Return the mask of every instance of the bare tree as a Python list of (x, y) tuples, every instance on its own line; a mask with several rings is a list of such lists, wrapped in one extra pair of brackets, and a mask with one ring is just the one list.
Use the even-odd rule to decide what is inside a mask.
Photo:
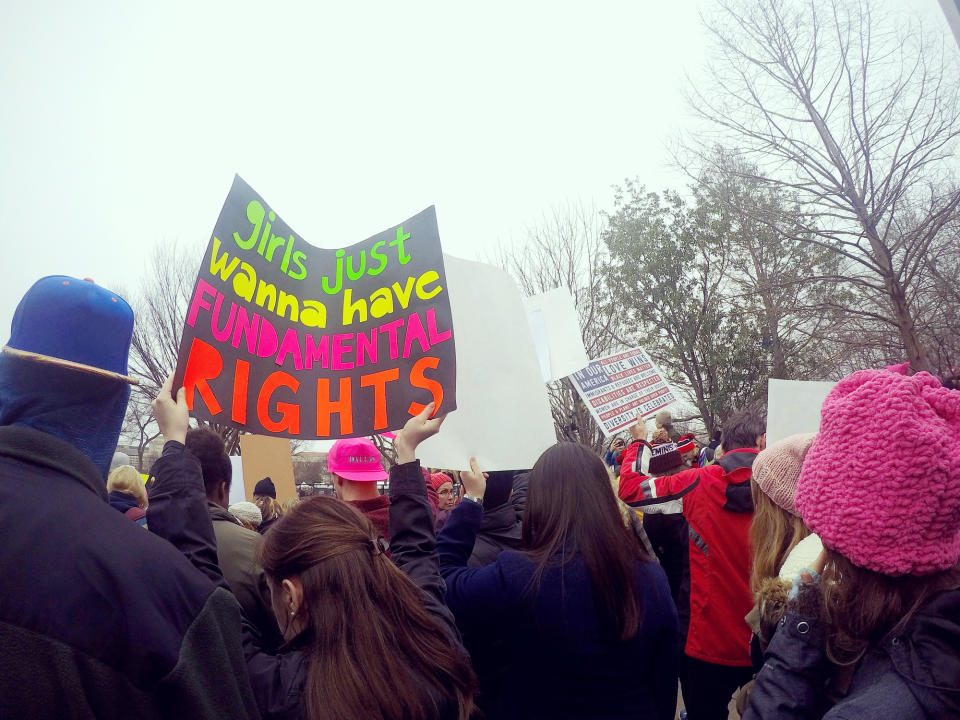
[(770, 355), (769, 378), (828, 377), (837, 367), (836, 359), (831, 360), (822, 338), (829, 335), (844, 338), (842, 330), (849, 327), (844, 314), (833, 307), (837, 302), (850, 301), (851, 294), (839, 274), (842, 258), (832, 249), (800, 240), (804, 219), (792, 196), (780, 188), (752, 179), (756, 169), (743, 166), (743, 161), (718, 148), (714, 168), (699, 178), (693, 194), (699, 205), (720, 218), (717, 229), (725, 238), (727, 286), (725, 303), (738, 315), (754, 318), (761, 335), (760, 342)]
[(143, 471), (143, 460), (145, 452), (152, 441), (159, 437), (160, 433), (159, 427), (154, 420), (149, 401), (142, 392), (134, 389), (131, 393), (123, 428), (124, 435), (130, 439), (137, 448), (137, 470)]
[[(607, 254), (602, 237), (603, 227), (602, 215), (593, 208), (579, 202), (556, 207), (529, 229), (519, 245), (498, 248), (493, 261), (512, 275), (525, 295), (532, 296), (563, 286), (569, 289), (576, 307), (581, 335), (588, 357), (596, 359), (622, 345), (619, 335), (620, 316), (612, 302), (601, 273)], [(606, 439), (568, 378), (547, 384), (558, 439), (581, 442), (599, 451)]]
[[(155, 248), (146, 273), (136, 289), (131, 304), (134, 310), (135, 324), (130, 353), (130, 373), (141, 382), (133, 391), (127, 417), (128, 434), (139, 426), (147, 427), (152, 421), (152, 415), (145, 414), (163, 382), (176, 366), (180, 341), (201, 255), (175, 243), (164, 243)], [(241, 431), (229, 426), (196, 420), (201, 427), (208, 427), (222, 437), (227, 454), (239, 454), (239, 439)]]
[[(915, 370), (934, 370), (929, 349), (917, 329), (916, 287), (933, 243), (960, 206), (960, 191), (947, 172), (955, 161), (960, 133), (960, 89), (956, 60), (944, 52), (944, 42), (928, 42), (917, 29), (893, 19), (880, 20), (864, 1), (812, 0), (791, 3), (780, 0), (720, 0), (721, 12), (705, 22), (717, 46), (710, 84), (692, 91), (691, 102), (696, 111), (717, 129), (713, 136), (735, 144), (745, 162), (745, 176), (786, 190), (797, 196), (806, 217), (795, 239), (832, 249), (844, 259), (843, 280), (861, 293), (863, 301), (836, 308), (888, 326), (897, 334), (902, 351)], [(709, 164), (712, 157), (701, 145), (690, 148)], [(907, 225), (898, 220), (908, 209), (917, 220)]]

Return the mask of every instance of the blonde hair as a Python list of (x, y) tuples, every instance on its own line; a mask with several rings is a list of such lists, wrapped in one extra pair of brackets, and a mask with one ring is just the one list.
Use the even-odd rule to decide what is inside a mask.
[(261, 511), (263, 522), (267, 522), (273, 519), (284, 516), (284, 508), (277, 500), (269, 496), (264, 495), (255, 498), (254, 502)]
[(143, 479), (134, 467), (127, 464), (116, 468), (109, 473), (107, 481), (107, 492), (116, 491), (125, 493), (134, 497), (141, 509), (146, 509), (148, 505), (148, 500)]
[(790, 553), (799, 542), (809, 535), (809, 531), (799, 516), (793, 515), (775, 504), (759, 487), (755, 481), (751, 478), (751, 491), (755, 509), (750, 531), (750, 540), (753, 557), (751, 573), (751, 590), (756, 596), (764, 580), (778, 576), (780, 570)]

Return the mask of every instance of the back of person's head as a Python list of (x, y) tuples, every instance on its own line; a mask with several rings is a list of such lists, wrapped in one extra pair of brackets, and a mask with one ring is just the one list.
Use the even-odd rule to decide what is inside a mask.
[(585, 446), (575, 443), (558, 443), (543, 453), (529, 474), (527, 503), (523, 519), (523, 537), (527, 551), (538, 565), (533, 584), (538, 585), (546, 568), (559, 561), (566, 562), (576, 551), (581, 554), (590, 578), (601, 627), (614, 637), (624, 641), (636, 634), (640, 617), (636, 587), (636, 563), (644, 554), (623, 523), (607, 471), (599, 457)]
[(516, 472), (508, 469), (501, 471), (491, 471), (487, 473), (487, 479), (486, 490), (484, 494), (484, 507), (489, 510), (492, 510), (503, 506), (509, 501), (513, 490), (513, 483)]
[(135, 468), (129, 465), (125, 465), (116, 468), (109, 473), (107, 481), (107, 492), (115, 491), (125, 493), (135, 498), (139, 507), (143, 509), (147, 509), (148, 499), (144, 483), (142, 478)]
[(925, 372), (910, 376), (901, 371), (860, 370), (838, 382), (822, 404), (820, 430), (803, 464), (797, 486), (796, 505), (809, 529), (819, 535), (829, 556), (821, 584), (831, 629), (841, 646), (879, 637), (904, 621), (931, 593), (960, 583), (957, 566), (960, 555), (960, 392), (942, 387), (936, 379)]
[(791, 551), (809, 532), (796, 510), (794, 498), (796, 486), (804, 460), (816, 434), (799, 434), (790, 436), (768, 446), (758, 454), (753, 466), (751, 487), (755, 510), (750, 532), (753, 561), (751, 573), (751, 587), (754, 593), (758, 592), (764, 580), (776, 577)]
[(469, 664), (453, 646), (447, 634), (424, 608), (420, 589), (389, 560), (370, 521), (350, 505), (331, 497), (315, 496), (298, 503), (264, 538), (259, 560), (274, 586), (294, 577), (302, 584), (304, 610), (311, 639), (307, 652), (308, 666), (304, 700), (308, 720), (338, 720), (342, 718), (411, 718), (423, 720), (437, 717), (436, 697), (459, 709), (458, 717), (464, 720), (472, 714), (475, 679)]
[(256, 530), (262, 522), (262, 515), (258, 506), (254, 503), (247, 501), (243, 501), (229, 505), (228, 510), (232, 515), (245, 524), (248, 529)]
[(670, 411), (662, 410), (655, 414), (655, 424), (658, 429), (663, 428), (670, 430), (672, 427), (672, 416)]
[(762, 439), (766, 432), (766, 415), (763, 406), (758, 404), (752, 404), (735, 413), (725, 422), (722, 434), (721, 444), (725, 452), (740, 449), (760, 448)]
[(650, 442), (651, 445), (657, 445), (666, 444), (671, 442), (668, 430), (665, 428), (658, 428), (652, 434)]
[(122, 425), (133, 380), (127, 373), (127, 362), (134, 321), (132, 310), (122, 298), (90, 281), (64, 276), (50, 276), (38, 280), (26, 293), (15, 310), (9, 339), (0, 352), (0, 426), (21, 426), (49, 434), (72, 445), (92, 461), (103, 478), (107, 477)]
[(257, 482), (254, 488), (254, 497), (269, 497), (275, 499), (277, 496), (275, 484), (273, 482), (271, 477), (267, 476)]
[(186, 435), (185, 446), (200, 461), (206, 496), (210, 499), (215, 500), (228, 497), (232, 478), (232, 466), (224, 447), (223, 440), (217, 433), (205, 428), (190, 429)]

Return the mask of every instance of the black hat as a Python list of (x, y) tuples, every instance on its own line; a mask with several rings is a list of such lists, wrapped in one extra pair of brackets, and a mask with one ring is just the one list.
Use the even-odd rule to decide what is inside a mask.
[(268, 496), (276, 500), (276, 489), (272, 479), (268, 476), (257, 482), (254, 489), (254, 495)]

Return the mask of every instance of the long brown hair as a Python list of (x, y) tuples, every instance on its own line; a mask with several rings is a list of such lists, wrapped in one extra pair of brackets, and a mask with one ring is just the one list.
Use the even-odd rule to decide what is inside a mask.
[(601, 627), (620, 642), (633, 637), (639, 628), (641, 613), (636, 586), (636, 565), (639, 558), (649, 559), (645, 551), (624, 526), (604, 463), (588, 448), (580, 444), (567, 442), (557, 444), (543, 453), (529, 474), (528, 497), (523, 520), (523, 538), (527, 553), (537, 565), (531, 585), (538, 588), (546, 566), (559, 562), (566, 563), (577, 551), (582, 555), (590, 580)]
[(292, 576), (300, 576), (311, 639), (308, 649), (308, 666), (304, 703), (308, 720), (338, 720), (342, 718), (403, 719), (425, 719), (438, 717), (437, 699), (458, 708), (461, 720), (473, 714), (476, 679), (468, 661), (454, 648), (444, 630), (424, 608), (421, 590), (381, 552), (376, 532), (369, 520), (349, 504), (328, 496), (314, 496), (296, 505), (265, 535), (260, 557), (265, 572), (275, 585)]
[(914, 614), (930, 597), (939, 592), (960, 587), (960, 564), (940, 573), (924, 576), (889, 576), (857, 566), (841, 554), (829, 549), (820, 584), (823, 602), (823, 615), (828, 629), (827, 652), (832, 661), (840, 665), (848, 665), (859, 659), (870, 645), (900, 632)]
[(755, 509), (750, 531), (750, 540), (753, 559), (751, 573), (751, 589), (756, 597), (764, 580), (777, 576), (790, 553), (800, 541), (809, 535), (809, 531), (801, 518), (790, 513), (776, 505), (759, 487), (755, 481), (751, 480), (751, 491)]

